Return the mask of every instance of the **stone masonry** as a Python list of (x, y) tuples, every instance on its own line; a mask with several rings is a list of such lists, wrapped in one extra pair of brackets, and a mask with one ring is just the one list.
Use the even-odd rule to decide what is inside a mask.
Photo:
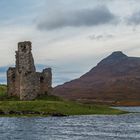
[(17, 96), (21, 99), (19, 100), (31, 100), (35, 99), (38, 95), (45, 94), (50, 94), (52, 90), (52, 75), (51, 68), (47, 68), (42, 71), (42, 73), (38, 72), (36, 72), (36, 67), (35, 69), (34, 61), (31, 50), (32, 50), (32, 47), (31, 42), (27, 41), (23, 42), (18, 43), (18, 51), (16, 51), (16, 67), (10, 67), (7, 72), (7, 76), (8, 94), (10, 96)]

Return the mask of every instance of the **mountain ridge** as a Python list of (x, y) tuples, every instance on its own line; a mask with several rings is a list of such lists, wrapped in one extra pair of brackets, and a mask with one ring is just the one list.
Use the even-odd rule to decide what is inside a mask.
[(130, 57), (124, 54), (120, 51), (116, 51), (104, 59), (102, 60), (94, 67), (88, 72), (83, 75), (79, 78), (76, 79), (69, 82), (67, 82), (62, 85), (55, 87), (54, 90), (53, 94), (64, 97), (64, 98), (74, 100), (90, 100), (106, 102), (110, 102), (131, 101), (135, 101), (140, 100), (140, 58), (138, 57)]

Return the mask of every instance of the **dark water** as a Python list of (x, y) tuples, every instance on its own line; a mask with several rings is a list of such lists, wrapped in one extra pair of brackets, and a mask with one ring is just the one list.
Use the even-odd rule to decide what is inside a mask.
[(140, 114), (126, 114), (128, 115), (110, 116), (106, 115), (100, 116), (99, 115), (93, 116), (78, 116), (64, 117), (56, 118), (58, 117), (37, 118), (0, 118), (0, 140), (140, 140)]

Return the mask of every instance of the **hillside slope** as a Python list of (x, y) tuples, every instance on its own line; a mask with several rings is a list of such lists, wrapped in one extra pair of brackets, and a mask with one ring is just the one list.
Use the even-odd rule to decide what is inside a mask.
[(61, 96), (67, 99), (86, 101), (109, 102), (133, 101), (140, 101), (140, 58), (134, 57), (129, 57), (118, 50), (117, 52), (114, 52), (109, 56), (98, 63), (96, 67), (95, 67), (85, 74), (79, 78), (61, 85), (54, 88), (54, 94), (58, 96)]

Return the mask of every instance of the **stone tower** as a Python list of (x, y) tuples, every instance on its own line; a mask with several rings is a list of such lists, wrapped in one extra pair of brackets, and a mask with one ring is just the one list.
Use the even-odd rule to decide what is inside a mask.
[(42, 73), (36, 71), (34, 63), (34, 61), (31, 50), (32, 50), (32, 47), (31, 42), (27, 41), (23, 42), (18, 43), (18, 49), (16, 52), (16, 67), (14, 68), (10, 67), (7, 72), (7, 76), (8, 94), (10, 96), (16, 96), (20, 97), (21, 100), (31, 100), (35, 99), (38, 95), (43, 94), (50, 94), (50, 93), (52, 89), (52, 75), (51, 68), (48, 68), (44, 69)]

